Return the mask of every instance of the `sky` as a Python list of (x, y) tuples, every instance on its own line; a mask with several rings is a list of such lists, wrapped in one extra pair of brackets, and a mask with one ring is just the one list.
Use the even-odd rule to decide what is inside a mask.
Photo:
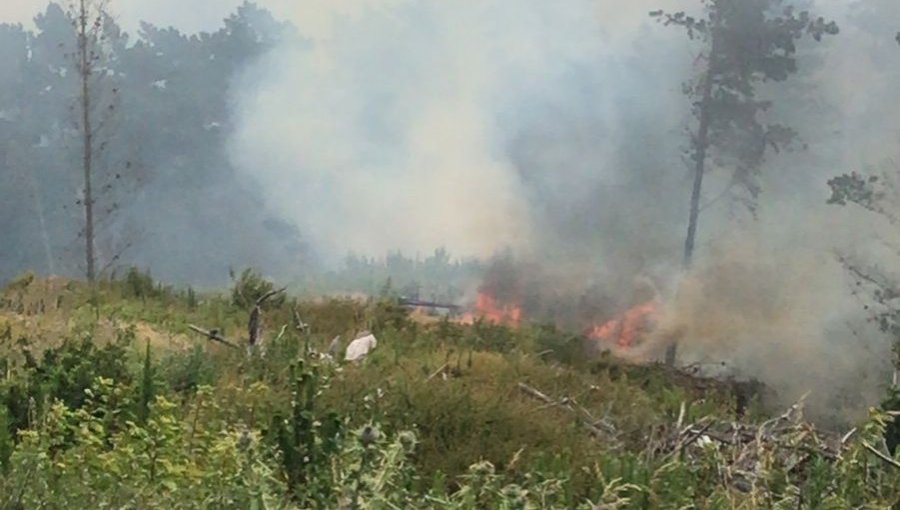
[[(139, 20), (150, 20), (159, 25), (173, 25), (187, 31), (212, 30), (217, 26), (225, 14), (241, 3), (241, 0), (190, 0), (186, 1), (170, 0), (117, 0), (112, 3), (112, 8), (116, 15), (126, 26), (135, 27)], [(47, 0), (3, 0), (0, 4), (0, 20), (29, 24), (33, 16), (47, 5)]]
[[(132, 29), (142, 20), (147, 20), (161, 26), (174, 26), (182, 31), (191, 32), (215, 30), (226, 15), (234, 10), (244, 0), (111, 0), (111, 9), (123, 25)], [(352, 17), (367, 11), (385, 9), (401, 4), (410, 4), (410, 0), (261, 0), (256, 3), (273, 11), (277, 17), (290, 20), (301, 28), (301, 32), (311, 39), (328, 36), (336, 15)], [(603, 24), (612, 29), (627, 30), (644, 21), (648, 8), (674, 9), (693, 3), (686, 0), (623, 1), (619, 0), (596, 0), (597, 14)], [(0, 21), (28, 24), (36, 13), (45, 7), (48, 0), (1, 0), (0, 5)], [(463, 0), (462, 4), (471, 3), (475, 0)]]

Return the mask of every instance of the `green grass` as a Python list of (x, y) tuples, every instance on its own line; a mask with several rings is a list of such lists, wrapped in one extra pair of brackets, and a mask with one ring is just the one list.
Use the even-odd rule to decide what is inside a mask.
[[(264, 347), (250, 352), (222, 347), (186, 330), (188, 323), (218, 329), (235, 342), (246, 337), (247, 303), (270, 287), (246, 272), (231, 292), (207, 295), (163, 286), (135, 270), (91, 288), (81, 283), (23, 276), (4, 289), (0, 302), (0, 509), (64, 508), (454, 508), (890, 508), (900, 500), (900, 472), (866, 448), (879, 444), (889, 421), (876, 412), (836, 460), (812, 451), (800, 465), (780, 455), (777, 447), (762, 441), (749, 451), (697, 446), (673, 456), (659, 450), (659, 439), (680, 417), (686, 425), (712, 418), (735, 420), (731, 385), (698, 380), (659, 366), (633, 366), (608, 358), (585, 360), (577, 337), (544, 325), (528, 325), (516, 330), (485, 324), (464, 326), (445, 321), (418, 322), (390, 301), (278, 299), (264, 305)], [(362, 363), (347, 364), (321, 356), (335, 335), (348, 339), (362, 329), (378, 336), (380, 346)], [(737, 456), (752, 453), (757, 474), (751, 487), (739, 490), (729, 477)], [(800, 424), (789, 440), (806, 449), (813, 433)], [(520, 383), (536, 388), (558, 404), (549, 405), (520, 390)], [(586, 414), (604, 423), (597, 438), (582, 423)], [(758, 423), (769, 417), (758, 404), (745, 420)], [(294, 329), (295, 314), (311, 326), (306, 332)]]

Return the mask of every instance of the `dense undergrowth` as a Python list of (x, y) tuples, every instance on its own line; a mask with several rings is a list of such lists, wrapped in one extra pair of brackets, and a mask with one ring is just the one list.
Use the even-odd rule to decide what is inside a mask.
[[(675, 422), (700, 423), (707, 417), (734, 420), (734, 398), (727, 385), (701, 384), (656, 367), (630, 367), (610, 359), (584, 360), (580, 339), (546, 326), (529, 326), (516, 330), (480, 323), (467, 327), (444, 320), (418, 321), (390, 301), (273, 299), (264, 304), (264, 345), (255, 349), (230, 349), (189, 334), (189, 323), (215, 329), (237, 342), (244, 336), (250, 305), (275, 287), (249, 271), (237, 277), (234, 290), (226, 295), (205, 295), (163, 287), (136, 270), (91, 288), (76, 282), (21, 277), (4, 289), (0, 312), (0, 508), (480, 508), (890, 508), (900, 503), (900, 470), (870, 450), (883, 443), (888, 416), (878, 412), (851, 437), (837, 459), (818, 451), (805, 451), (802, 462), (780, 458), (761, 440), (754, 453), (757, 477), (742, 487), (726, 471), (736, 452), (711, 444), (664, 454), (652, 439)], [(351, 338), (360, 330), (373, 331), (380, 346), (362, 363), (348, 365), (326, 355), (333, 336)], [(545, 404), (520, 391), (520, 383), (560, 400), (558, 405)], [(575, 408), (604, 424), (602, 434), (591, 433)], [(747, 420), (765, 420), (764, 411), (753, 408)], [(802, 437), (791, 436), (798, 451), (806, 447)]]

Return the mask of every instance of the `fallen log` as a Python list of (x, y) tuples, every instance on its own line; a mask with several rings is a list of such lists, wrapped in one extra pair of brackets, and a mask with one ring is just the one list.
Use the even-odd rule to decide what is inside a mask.
[(207, 330), (191, 324), (189, 324), (188, 328), (204, 336), (209, 340), (222, 344), (234, 349), (239, 349), (238, 345), (229, 341), (220, 335), (217, 330)]
[(459, 305), (425, 301), (407, 298), (400, 298), (398, 302), (402, 306), (417, 308), (445, 309), (451, 311), (456, 311), (461, 308)]

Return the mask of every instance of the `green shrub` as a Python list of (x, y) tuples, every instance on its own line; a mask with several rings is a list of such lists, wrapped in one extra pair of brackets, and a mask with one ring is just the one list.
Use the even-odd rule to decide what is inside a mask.
[(200, 345), (196, 345), (186, 352), (175, 352), (167, 353), (161, 360), (157, 370), (166, 386), (175, 392), (184, 396), (192, 395), (201, 386), (214, 386), (217, 377), (216, 368), (209, 354)]
[(44, 350), (40, 359), (34, 358), (27, 343), (22, 349), (22, 355), (25, 361), (22, 373), (0, 385), (2, 398), (14, 431), (29, 427), (32, 415), (39, 415), (47, 402), (59, 401), (71, 409), (76, 409), (84, 405), (87, 390), (97, 378), (106, 378), (124, 384), (130, 384), (132, 378), (128, 366), (128, 349), (134, 338), (133, 329), (121, 333), (117, 341), (103, 346), (96, 345), (89, 336), (78, 340), (65, 339), (60, 346)]
[(298, 501), (306, 507), (311, 504), (327, 509), (327, 496), (333, 489), (328, 459), (334, 456), (339, 449), (344, 425), (336, 414), (318, 409), (317, 402), (321, 390), (327, 383), (327, 371), (323, 371), (318, 365), (299, 358), (291, 367), (290, 377), (292, 390), (289, 409), (275, 412), (272, 417), (269, 435), (272, 443), (277, 447), (289, 487)]
[(127, 271), (122, 282), (126, 297), (145, 299), (153, 297), (158, 294), (156, 285), (149, 271), (143, 272), (139, 269), (135, 267), (130, 267)]
[[(145, 424), (119, 418), (117, 427), (111, 427), (108, 417), (118, 420), (115, 403), (128, 389), (99, 378), (84, 408), (73, 410), (58, 402), (50, 407), (39, 426), (22, 432), (19, 443), (10, 458), (8, 474), (0, 484), (0, 508), (290, 508), (285, 489), (271, 466), (271, 453), (266, 450), (259, 435), (240, 426), (202, 420), (191, 424), (180, 417), (175, 406), (162, 397), (157, 398)], [(73, 437), (67, 445), (60, 445), (58, 438), (69, 434)]]
[(36, 277), (34, 273), (29, 271), (15, 277), (6, 285), (6, 291), (23, 291), (29, 287), (35, 280)]
[(14, 427), (9, 418), (8, 411), (6, 406), (0, 405), (0, 474), (5, 473), (8, 467), (10, 457), (14, 447), (13, 437), (15, 433)]
[[(266, 280), (261, 274), (251, 268), (247, 268), (237, 278), (232, 274), (233, 285), (231, 293), (233, 305), (241, 309), (249, 309), (253, 307), (259, 299), (275, 289), (274, 284), (270, 281)], [(277, 307), (283, 305), (286, 299), (284, 295), (280, 294), (272, 297), (268, 304), (272, 307)]]

